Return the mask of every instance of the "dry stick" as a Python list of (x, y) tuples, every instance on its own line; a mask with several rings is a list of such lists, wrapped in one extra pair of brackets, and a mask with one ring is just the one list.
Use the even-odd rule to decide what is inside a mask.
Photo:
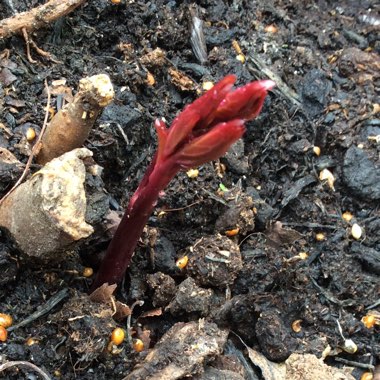
[(352, 366), (359, 368), (372, 370), (373, 371), (375, 367), (374, 365), (353, 361), (338, 357), (334, 357), (334, 360), (338, 362), (340, 362), (347, 365)]
[(48, 313), (59, 303), (65, 298), (69, 295), (69, 291), (66, 287), (54, 295), (43, 305), (39, 307), (37, 311), (36, 311), (20, 322), (19, 323), (8, 328), (7, 331), (10, 332), (17, 329), (21, 327), (23, 327), (29, 324)]
[(30, 368), (36, 372), (45, 380), (51, 380), (50, 376), (41, 369), (32, 363), (24, 361), (11, 361), (0, 365), (0, 372), (2, 372), (7, 369), (16, 366), (25, 367)]
[(28, 34), (28, 33), (25, 27), (21, 29), (25, 41), (26, 47), (26, 52), (28, 61), (33, 64), (38, 62), (31, 57), (30, 46), (30, 40)]
[(49, 0), (47, 3), (26, 12), (19, 13), (12, 17), (0, 21), (0, 38), (6, 38), (17, 33), (22, 33), (22, 29), (24, 28), (28, 31), (32, 31), (38, 29), (55, 20), (68, 14), (86, 1), (87, 0)]
[(23, 29), (22, 27), (22, 32), (26, 45), (26, 52), (28, 61), (32, 64), (34, 64), (38, 62), (32, 58), (30, 49), (31, 45), (37, 53), (43, 57), (44, 57), (55, 63), (62, 63), (53, 58), (50, 53), (47, 52), (38, 47), (36, 43), (30, 38), (27, 31), (25, 27)]
[(24, 170), (20, 178), (10, 190), (3, 197), (0, 201), (0, 207), (5, 199), (20, 185), (27, 175), (33, 159), (40, 149), (41, 141), (47, 126), (49, 113), (49, 108), (50, 104), (51, 96), (48, 84), (45, 78), (45, 86), (47, 94), (47, 101), (45, 115), (43, 125), (41, 131), (37, 140), (33, 147), (30, 155), (27, 162)]

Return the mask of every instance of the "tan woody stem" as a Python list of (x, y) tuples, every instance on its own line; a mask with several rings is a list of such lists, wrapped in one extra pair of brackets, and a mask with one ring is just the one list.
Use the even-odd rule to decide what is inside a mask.
[(37, 30), (44, 26), (48, 23), (66, 15), (85, 2), (85, 0), (49, 0), (47, 3), (26, 12), (19, 13), (12, 17), (0, 21), (0, 38), (6, 38), (25, 29), (29, 31)]
[(81, 147), (87, 138), (93, 125), (103, 108), (113, 100), (114, 96), (114, 91), (109, 77), (105, 73), (82, 79), (79, 83), (78, 91), (72, 102), (64, 106), (53, 118), (49, 124), (41, 141), (41, 148), (38, 154), (37, 159), (38, 163), (43, 164), (60, 155), (73, 149)]

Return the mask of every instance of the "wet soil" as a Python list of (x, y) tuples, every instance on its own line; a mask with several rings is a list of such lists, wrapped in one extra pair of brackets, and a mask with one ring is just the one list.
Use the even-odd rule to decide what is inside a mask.
[[(92, 280), (82, 275), (84, 267), (97, 268), (109, 237), (92, 240), (67, 253), (66, 261), (40, 267), (23, 256), (2, 233), (0, 259), (0, 311), (13, 316), (16, 327), (9, 330), (7, 342), (0, 344), (0, 361), (23, 360), (31, 362), (48, 372), (52, 379), (100, 379), (145, 378), (154, 371), (151, 363), (131, 372), (148, 354), (164, 367), (176, 356), (176, 374), (171, 377), (263, 379), (261, 371), (247, 360), (241, 340), (274, 362), (283, 362), (293, 353), (314, 354), (320, 358), (330, 346), (327, 363), (342, 368), (342, 360), (349, 360), (357, 380), (368, 366), (380, 365), (380, 326), (366, 327), (361, 320), (370, 313), (379, 313), (380, 221), (379, 15), (374, 1), (307, 2), (279, 1), (200, 1), (196, 7), (188, 1), (113, 2), (105, 0), (92, 0), (54, 24), (31, 34), (36, 44), (53, 55), (58, 64), (31, 51), (37, 64), (27, 62), (24, 39), (17, 35), (0, 42), (1, 59), (0, 88), (1, 125), (0, 144), (25, 164), (29, 150), (25, 142), (25, 131), (31, 126), (38, 132), (43, 122), (46, 97), (43, 83), (64, 78), (73, 90), (83, 76), (108, 73), (116, 89), (116, 100), (105, 109), (85, 146), (94, 152), (94, 160), (104, 168), (103, 178), (111, 209), (121, 213), (142, 176), (157, 146), (153, 123), (156, 117), (164, 117), (170, 122), (181, 109), (201, 93), (203, 82), (215, 82), (231, 72), (237, 75), (239, 85), (271, 76), (278, 86), (268, 97), (261, 115), (247, 125), (247, 133), (222, 160), (201, 166), (197, 176), (179, 173), (161, 197), (122, 286), (116, 290), (115, 299), (130, 306), (137, 300), (145, 303), (134, 308), (130, 323), (134, 336), (145, 343), (144, 351), (136, 352), (128, 340), (118, 347), (108, 345), (111, 332), (116, 326), (127, 328), (127, 319), (115, 319), (112, 304), (94, 302), (86, 296)], [(22, 172), (18, 165), (2, 164), (0, 190), (4, 195)], [(201, 360), (180, 337), (191, 333), (202, 345), (214, 339), (221, 346), (210, 348)], [(195, 11), (203, 22), (204, 44), (191, 42)], [(36, 378), (30, 369), (6, 370), (5, 379)], [(22, 12), (43, 1), (13, 1), (15, 11)], [(194, 323), (203, 317), (206, 322), (205, 334), (198, 337)], [(187, 254), (189, 265), (181, 270), (174, 263)], [(362, 235), (355, 238), (350, 231), (355, 223), (361, 227)], [(12, 10), (2, 1), (1, 14), (11, 16)], [(333, 178), (320, 180), (320, 173), (327, 169)], [(195, 374), (212, 361), (204, 376)], [(53, 96), (51, 107), (57, 108), (60, 97)], [(348, 348), (350, 338), (358, 349)], [(38, 317), (22, 322), (39, 311)], [(192, 355), (196, 363), (184, 360)], [(224, 359), (224, 369), (217, 368)]]

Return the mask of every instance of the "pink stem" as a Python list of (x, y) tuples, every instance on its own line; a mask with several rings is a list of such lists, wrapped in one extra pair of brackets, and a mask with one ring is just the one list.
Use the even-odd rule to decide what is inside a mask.
[(121, 282), (126, 270), (130, 264), (136, 246), (146, 224), (156, 204), (159, 197), (159, 193), (165, 188), (180, 169), (178, 165), (172, 160), (167, 160), (166, 162), (155, 166), (149, 176), (145, 177), (132, 197), (128, 207), (107, 250), (106, 255), (101, 265), (96, 278), (91, 288), (93, 290), (105, 283), (113, 284)]

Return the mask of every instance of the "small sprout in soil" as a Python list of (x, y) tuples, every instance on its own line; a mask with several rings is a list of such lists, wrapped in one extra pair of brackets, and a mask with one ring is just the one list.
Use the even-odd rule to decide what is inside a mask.
[(0, 342), (6, 342), (7, 338), (7, 330), (2, 326), (0, 326)]
[(13, 322), (13, 318), (8, 314), (2, 313), (0, 313), (0, 326), (1, 326), (5, 328), (9, 328), (8, 327), (12, 326)]
[(219, 189), (223, 192), (228, 192), (228, 188), (222, 183), (219, 184)]
[(351, 212), (347, 211), (342, 214), (342, 219), (347, 222), (350, 222), (352, 220), (353, 216)]
[(323, 169), (320, 173), (319, 175), (319, 179), (322, 181), (326, 181), (329, 187), (334, 191), (335, 191), (334, 186), (335, 178), (331, 172), (327, 169)]
[(345, 339), (344, 341), (344, 345), (342, 347), (343, 350), (348, 353), (353, 354), (357, 352), (358, 348), (354, 341), (351, 339)]
[(362, 236), (362, 232), (363, 234), (362, 228), (356, 223), (354, 223), (351, 228), (351, 234), (354, 239), (359, 240)]
[(125, 213), (111, 242), (93, 285), (93, 290), (107, 282), (111, 284), (120, 283), (131, 260), (135, 249), (144, 227), (156, 204), (160, 194), (179, 171), (193, 168), (219, 158), (225, 154), (232, 144), (242, 137), (245, 131), (245, 122), (254, 118), (260, 113), (268, 92), (276, 85), (272, 80), (255, 81), (232, 91), (236, 79), (235, 75), (228, 75), (214, 86), (202, 96), (186, 107), (174, 120), (168, 129), (163, 119), (156, 119), (155, 126), (158, 137), (158, 149), (136, 191), (131, 198)]
[(192, 178), (197, 178), (199, 174), (199, 170), (197, 169), (191, 169), (186, 172), (186, 173), (188, 177), (194, 179)]
[(358, 348), (354, 341), (351, 339), (347, 339), (344, 337), (342, 328), (339, 322), (339, 320), (336, 320), (339, 332), (341, 336), (344, 341), (343, 346), (341, 346), (341, 349), (350, 354), (353, 354), (357, 352)]
[(327, 238), (326, 237), (324, 233), (318, 233), (315, 235), (315, 239), (318, 241), (323, 241)]
[(133, 342), (133, 349), (137, 352), (142, 352), (144, 349), (144, 344), (142, 340), (140, 339), (134, 339)]
[(85, 267), (83, 270), (82, 275), (87, 278), (92, 276), (93, 274), (93, 268), (89, 267)]
[(314, 146), (313, 149), (313, 151), (316, 156), (320, 156), (321, 152), (321, 151), (320, 147), (316, 146)]
[(119, 345), (124, 341), (125, 337), (125, 333), (123, 329), (121, 328), (116, 328), (112, 331), (111, 336), (111, 341), (114, 345), (118, 346)]
[(302, 320), (300, 319), (293, 321), (291, 325), (293, 331), (297, 333), (299, 333), (302, 329), (301, 324)]
[(189, 259), (187, 255), (185, 256), (184, 256), (176, 261), (176, 266), (180, 269), (182, 270), (183, 269), (187, 266), (188, 262)]

